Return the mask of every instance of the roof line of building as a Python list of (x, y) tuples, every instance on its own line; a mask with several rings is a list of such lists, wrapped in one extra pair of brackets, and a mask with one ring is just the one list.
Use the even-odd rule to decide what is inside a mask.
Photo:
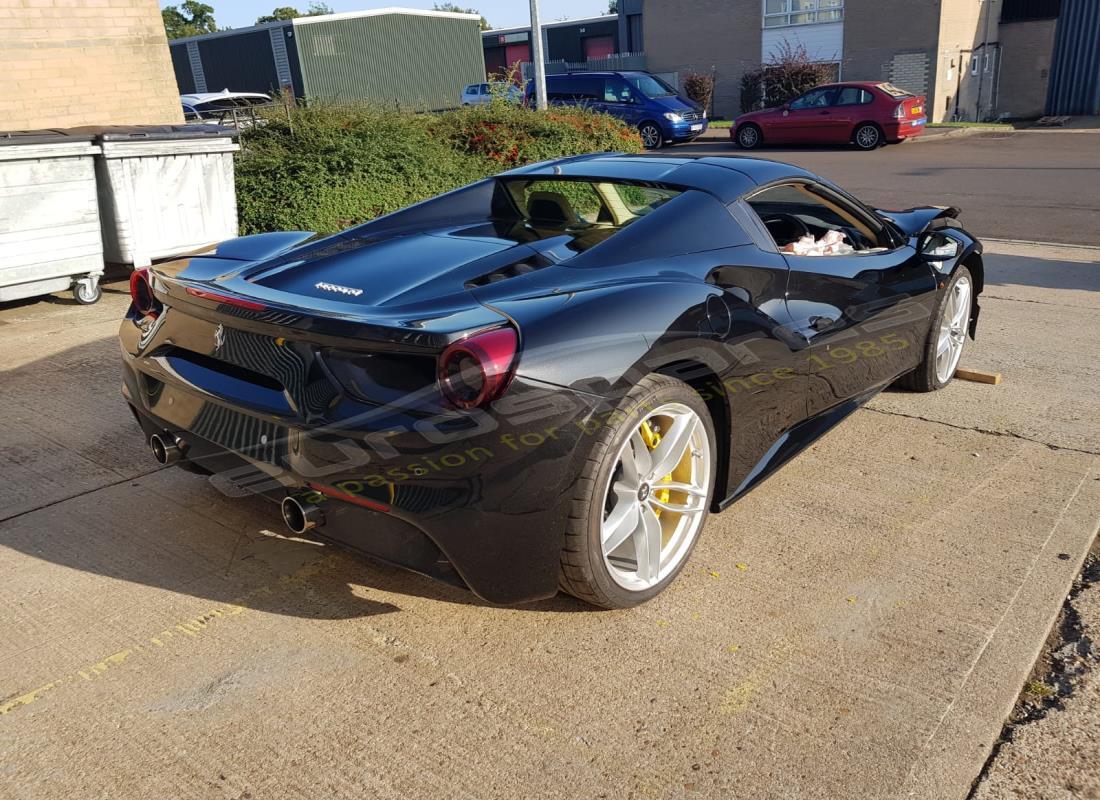
[[(618, 20), (618, 14), (610, 14), (606, 15), (565, 20), (542, 24), (542, 28), (550, 28), (561, 27), (579, 24), (613, 20)], [(529, 25), (497, 29), (492, 29), (480, 32), (484, 38), (498, 34), (505, 34), (525, 31), (529, 31), (532, 26)]]
[(245, 27), (228, 29), (205, 34), (168, 40), (169, 44), (173, 44), (207, 40), (290, 25), (296, 26), (321, 22), (336, 21), (347, 19), (395, 14), (463, 19), (480, 20), (480, 14), (394, 7), (337, 13), (331, 14), (299, 17), (288, 20), (278, 20)]

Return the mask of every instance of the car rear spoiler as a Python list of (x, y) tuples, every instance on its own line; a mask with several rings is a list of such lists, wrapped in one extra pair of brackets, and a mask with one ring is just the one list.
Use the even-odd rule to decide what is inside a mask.
[(283, 231), (250, 235), (227, 240), (218, 244), (214, 250), (202, 253), (203, 256), (249, 262), (262, 260), (276, 255), (316, 236), (314, 232), (298, 231)]

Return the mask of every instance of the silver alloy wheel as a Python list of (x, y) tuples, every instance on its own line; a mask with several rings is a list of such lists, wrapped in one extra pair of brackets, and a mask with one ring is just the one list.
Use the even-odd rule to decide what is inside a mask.
[(868, 149), (872, 149), (878, 144), (879, 138), (879, 134), (878, 129), (871, 125), (864, 125), (856, 133), (856, 142), (861, 148)]
[(759, 139), (759, 134), (755, 127), (751, 126), (747, 126), (738, 131), (738, 141), (741, 146), (747, 149), (755, 147)]
[(672, 402), (660, 406), (645, 417), (621, 447), (605, 491), (604, 514), (601, 525), (602, 552), (609, 575), (619, 586), (630, 591), (642, 591), (655, 585), (675, 571), (689, 552), (702, 524), (708, 504), (711, 479), (711, 447), (706, 429), (696, 412), (684, 404)]
[(944, 384), (950, 380), (958, 365), (963, 351), (971, 307), (971, 287), (969, 279), (963, 274), (950, 288), (941, 319), (937, 342), (936, 357), (936, 373), (939, 383)]
[(663, 138), (661, 131), (657, 126), (651, 123), (648, 123), (641, 126), (640, 130), (640, 134), (644, 147), (648, 149), (656, 149), (662, 144)]

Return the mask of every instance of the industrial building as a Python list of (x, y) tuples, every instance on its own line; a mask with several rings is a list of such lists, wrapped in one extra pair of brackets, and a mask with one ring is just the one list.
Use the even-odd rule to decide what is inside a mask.
[(927, 97), (931, 121), (1094, 114), (1100, 113), (1100, 3), (1091, 0), (867, 0), (644, 0), (646, 68), (653, 72), (683, 76), (692, 71), (716, 75), (714, 112), (729, 118), (740, 113), (740, 82), (742, 74), (772, 60), (784, 44), (804, 48), (810, 58), (831, 65), (834, 76), (842, 80), (882, 80)]
[[(602, 69), (611, 67), (642, 68), (645, 64), (610, 64), (605, 62), (614, 57), (630, 54), (636, 57), (644, 50), (643, 31), (642, 0), (627, 0), (619, 3), (621, 13), (547, 23), (542, 26), (544, 60), (556, 71), (566, 69), (583, 69), (588, 62), (597, 62), (597, 67)], [(489, 74), (494, 74), (531, 61), (531, 30), (529, 25), (481, 32), (486, 68)]]
[(456, 106), (464, 85), (484, 80), (485, 68), (477, 14), (387, 8), (300, 18), (174, 40), (170, 44), (172, 63), (180, 94), (223, 90), (261, 92), (283, 91), (299, 99), (364, 102), (417, 110), (435, 110)]

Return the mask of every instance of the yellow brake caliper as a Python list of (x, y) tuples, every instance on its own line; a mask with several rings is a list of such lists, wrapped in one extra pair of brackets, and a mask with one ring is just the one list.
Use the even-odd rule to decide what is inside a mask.
[[(640, 432), (644, 442), (650, 451), (655, 451), (660, 442), (661, 438), (661, 434), (653, 429), (648, 420), (642, 422), (640, 428)], [(668, 503), (670, 499), (670, 489), (658, 489), (654, 488), (654, 495), (659, 502)], [(672, 482), (672, 474), (670, 473), (662, 478), (660, 482), (667, 483)], [(663, 510), (657, 507), (654, 511), (655, 515), (659, 517)]]

